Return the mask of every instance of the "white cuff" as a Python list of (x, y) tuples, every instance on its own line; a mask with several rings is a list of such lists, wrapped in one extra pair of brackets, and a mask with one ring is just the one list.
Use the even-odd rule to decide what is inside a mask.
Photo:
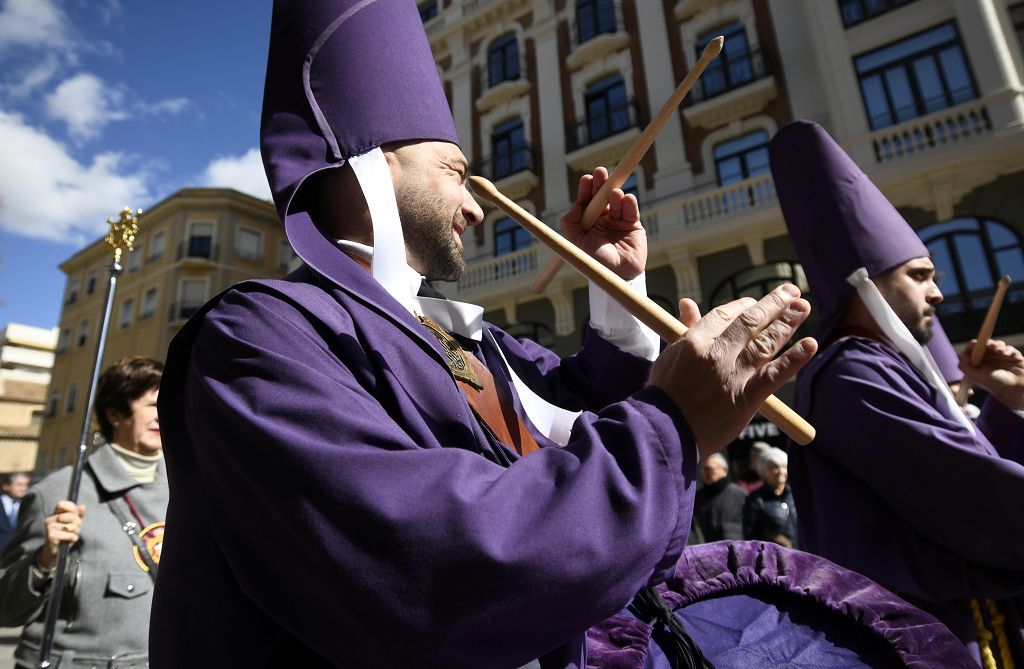
[[(656, 333), (629, 313), (617, 302), (601, 289), (591, 282), (589, 286), (590, 324), (599, 336), (621, 349), (648, 360), (652, 361), (656, 359), (660, 351), (660, 339)], [(638, 277), (628, 282), (631, 289), (640, 296), (647, 296), (645, 273), (641, 273)]]

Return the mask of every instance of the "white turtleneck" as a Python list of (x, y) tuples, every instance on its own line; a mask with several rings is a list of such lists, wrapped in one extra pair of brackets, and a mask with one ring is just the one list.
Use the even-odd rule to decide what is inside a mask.
[(158, 466), (163, 457), (162, 452), (152, 455), (144, 455), (124, 448), (114, 443), (109, 443), (119, 461), (133, 479), (141, 483), (148, 483), (156, 480)]

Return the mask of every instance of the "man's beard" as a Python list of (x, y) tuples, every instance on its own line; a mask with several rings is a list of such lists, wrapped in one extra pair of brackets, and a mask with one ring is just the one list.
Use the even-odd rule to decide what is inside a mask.
[(420, 270), (428, 280), (457, 281), (465, 275), (467, 267), (461, 250), (456, 242), (455, 227), (457, 222), (464, 231), (467, 224), (461, 211), (457, 209), (451, 219), (445, 220), (445, 199), (434, 192), (423, 180), (407, 179), (396, 195), (407, 251), (420, 265)]
[(932, 307), (928, 307), (915, 319), (909, 322), (905, 318), (904, 321), (916, 341), (924, 346), (931, 340), (933, 333), (932, 324), (933, 326), (933, 320), (926, 323), (925, 316), (934, 316), (936, 310)]

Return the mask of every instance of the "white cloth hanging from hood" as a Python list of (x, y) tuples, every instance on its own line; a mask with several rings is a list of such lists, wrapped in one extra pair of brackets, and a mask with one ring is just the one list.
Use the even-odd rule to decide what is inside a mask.
[(906, 325), (897, 315), (870, 278), (866, 269), (862, 267), (854, 271), (847, 280), (855, 289), (874, 320), (883, 333), (892, 344), (926, 380), (936, 391), (952, 417), (974, 434), (975, 428), (972, 422), (956, 402), (952, 393), (927, 347), (920, 344), (912, 335)]

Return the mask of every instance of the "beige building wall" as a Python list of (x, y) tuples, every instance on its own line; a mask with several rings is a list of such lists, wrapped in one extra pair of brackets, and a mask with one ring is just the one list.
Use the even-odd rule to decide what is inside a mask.
[(47, 387), (50, 380), (58, 329), (47, 329), (12, 323), (0, 330), (0, 473), (31, 470), (35, 462)]
[[(293, 256), (272, 204), (229, 189), (185, 188), (155, 205), (139, 218), (140, 233), (118, 279), (102, 367), (124, 357), (138, 355), (164, 360), (169, 342), (194, 311), (227, 287), (244, 279), (283, 276)], [(35, 470), (43, 473), (71, 462), (78, 447), (99, 332), (99, 324), (109, 280), (110, 248), (100, 239), (86, 247), (60, 265), (67, 278), (59, 329), (60, 335)]]

